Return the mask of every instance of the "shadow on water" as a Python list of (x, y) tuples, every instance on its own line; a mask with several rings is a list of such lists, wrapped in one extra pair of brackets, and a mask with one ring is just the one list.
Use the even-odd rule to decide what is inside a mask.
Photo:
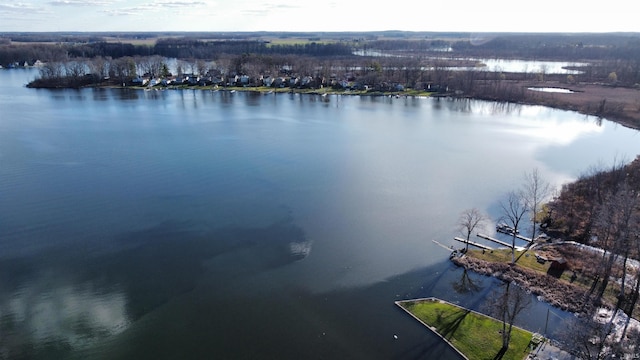
[[(431, 295), (438, 287), (449, 283), (452, 269), (444, 262), (439, 266), (420, 270), (365, 287), (338, 289), (324, 293), (313, 293), (298, 284), (292, 284), (276, 279), (277, 267), (269, 271), (256, 268), (256, 273), (237, 276), (231, 281), (217, 272), (220, 266), (212, 266), (216, 271), (204, 275), (194, 290), (172, 299), (135, 323), (124, 332), (112, 340), (108, 358), (179, 358), (186, 348), (190, 357), (199, 358), (215, 354), (223, 358), (249, 358), (310, 359), (342, 358), (365, 359), (459, 359), (458, 355), (437, 337), (394, 305), (394, 300)], [(241, 267), (247, 264), (241, 260)]]
[(123, 234), (106, 249), (66, 249), (28, 258), (0, 261), (0, 272), (11, 275), (0, 278), (1, 331), (6, 335), (0, 350), (10, 358), (156, 359), (193, 358), (244, 358), (317, 359), (326, 358), (375, 359), (460, 359), (458, 355), (437, 337), (393, 304), (396, 300), (436, 296), (467, 306), (483, 302), (486, 278), (463, 273), (462, 277), (477, 284), (479, 291), (463, 294), (450, 291), (463, 271), (446, 261), (366, 286), (336, 289), (321, 293), (312, 292), (304, 285), (288, 278), (282, 271), (309, 256), (311, 245), (303, 231), (288, 219), (265, 227), (229, 227), (206, 231), (194, 228), (193, 224), (165, 222), (148, 229)]

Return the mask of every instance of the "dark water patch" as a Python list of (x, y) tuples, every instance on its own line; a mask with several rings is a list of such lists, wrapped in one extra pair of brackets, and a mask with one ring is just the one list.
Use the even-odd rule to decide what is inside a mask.
[(0, 262), (0, 268), (11, 274), (22, 274), (12, 283), (5, 281), (0, 302), (2, 332), (10, 341), (3, 344), (6, 353), (19, 358), (43, 359), (47, 358), (136, 359), (215, 358), (345, 359), (459, 359), (458, 355), (438, 338), (395, 306), (396, 300), (436, 296), (479, 311), (497, 280), (464, 271), (445, 261), (370, 285), (337, 289), (316, 293), (282, 275), (282, 270), (300, 260), (299, 255), (291, 251), (291, 243), (302, 244), (308, 241), (302, 229), (287, 220), (263, 227), (225, 227), (210, 231), (192, 230), (192, 223), (165, 222), (145, 230), (124, 234), (116, 241), (118, 248), (83, 258), (81, 250), (60, 252), (52, 259), (41, 263), (20, 259)]
[[(110, 358), (146, 358), (165, 359), (181, 357), (206, 358), (215, 354), (215, 358), (345, 359), (459, 359), (458, 355), (439, 339), (396, 307), (394, 301), (404, 297), (425, 296), (435, 289), (440, 294), (458, 271), (445, 262), (438, 265), (393, 278), (370, 286), (335, 290), (324, 293), (312, 293), (299, 286), (293, 286), (273, 280), (266, 290), (259, 285), (260, 280), (252, 276), (238, 277), (232, 284), (216, 281), (217, 273), (192, 291), (175, 299), (139, 320), (112, 342), (113, 352), (108, 353)], [(405, 289), (398, 295), (398, 288)], [(236, 289), (245, 288), (245, 292)]]
[[(224, 291), (222, 285), (229, 286), (233, 278), (251, 276), (301, 260), (300, 254), (291, 252), (291, 244), (305, 242), (304, 232), (294, 225), (286, 221), (260, 228), (222, 228), (207, 232), (189, 230), (190, 224), (165, 222), (148, 229), (123, 235), (113, 243), (118, 247), (99, 251), (78, 248), (52, 249), (41, 255), (32, 254), (29, 258), (6, 259), (0, 262), (0, 269), (3, 275), (0, 279), (0, 327), (6, 340), (0, 344), (0, 351), (12, 358), (63, 358), (83, 349), (88, 349), (122, 332), (132, 324), (155, 312), (159, 308), (194, 291), (205, 275), (224, 278), (215, 292)], [(220, 257), (238, 260), (233, 262), (221, 261), (225, 266), (215, 264)], [(214, 267), (217, 273), (210, 273)]]
[[(216, 229), (209, 232), (191, 231), (188, 225), (165, 222), (147, 230), (133, 232), (122, 237), (119, 241), (125, 249), (96, 259), (84, 267), (88, 272), (88, 278), (103, 278), (107, 284), (121, 284), (126, 288), (129, 299), (129, 312), (132, 319), (137, 319), (175, 296), (192, 290), (205, 272), (214, 267), (219, 275), (228, 279), (286, 265), (300, 259), (300, 255), (290, 252), (291, 243), (305, 243), (305, 237), (302, 230), (287, 222), (283, 222), (260, 228), (237, 228), (233, 227)], [(233, 262), (218, 261), (222, 258), (232, 258)], [(224, 263), (219, 267), (218, 262)]]

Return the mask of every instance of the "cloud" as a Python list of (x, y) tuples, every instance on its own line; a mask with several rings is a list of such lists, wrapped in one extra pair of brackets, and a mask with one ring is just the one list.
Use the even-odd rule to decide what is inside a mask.
[(300, 9), (301, 6), (293, 4), (286, 3), (272, 4), (266, 4), (262, 3), (264, 4), (257, 5), (251, 8), (241, 10), (241, 14), (249, 16), (262, 16), (271, 14), (275, 15), (287, 10), (291, 10)]
[(5, 12), (13, 12), (20, 13), (24, 12), (37, 10), (38, 9), (29, 4), (24, 3), (2, 4), (0, 2), (0, 11)]
[(106, 14), (110, 16), (130, 16), (143, 15), (147, 14), (151, 12), (156, 12), (160, 9), (157, 4), (149, 3), (145, 3), (147, 4), (142, 4), (138, 6), (132, 7), (121, 8), (109, 9), (101, 10), (101, 12)]
[(129, 16), (138, 15), (139, 13), (140, 12), (132, 9), (108, 9), (106, 10), (101, 10), (102, 13), (104, 13), (109, 16)]
[(164, 9), (174, 9), (171, 11), (178, 11), (175, 9), (194, 8), (192, 7), (206, 6), (208, 3), (201, 1), (161, 1), (157, 2), (150, 2), (134, 7), (106, 9), (101, 11), (110, 16), (130, 16), (143, 15), (148, 13), (161, 11)]
[(21, 26), (26, 26), (42, 20), (44, 15), (49, 15), (52, 13), (44, 8), (31, 5), (33, 4), (21, 3), (10, 3), (4, 4), (0, 3), (0, 15), (4, 23), (9, 23), (14, 22), (17, 24), (24, 24)]
[(93, 0), (84, 1), (80, 0), (56, 0), (54, 1), (50, 1), (49, 4), (55, 6), (100, 6), (109, 5), (113, 3), (109, 1)]
[(156, 6), (171, 8), (189, 7), (196, 6), (202, 6), (206, 5), (206, 3), (201, 1), (168, 1), (164, 2), (158, 2), (152, 5)]

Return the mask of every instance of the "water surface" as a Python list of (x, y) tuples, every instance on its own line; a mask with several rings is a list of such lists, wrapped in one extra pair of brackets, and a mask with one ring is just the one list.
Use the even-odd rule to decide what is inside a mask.
[[(461, 210), (475, 206), (497, 218), (497, 202), (506, 192), (521, 185), (524, 173), (535, 168), (556, 185), (576, 178), (591, 165), (625, 157), (631, 160), (640, 150), (636, 132), (599, 119), (541, 107), (439, 99), (258, 94), (202, 91), (145, 91), (116, 89), (34, 90), (22, 86), (36, 74), (30, 70), (0, 71), (0, 330), (0, 354), (5, 357), (48, 358), (393, 358), (456, 359), (456, 355), (392, 304), (397, 299), (434, 296), (479, 309), (495, 281), (465, 273), (447, 263), (447, 252), (431, 240), (451, 245), (457, 218)], [(547, 307), (538, 303), (522, 321), (529, 329), (542, 331)], [(560, 322), (552, 316), (550, 329)], [(472, 280), (476, 286), (458, 286)]]

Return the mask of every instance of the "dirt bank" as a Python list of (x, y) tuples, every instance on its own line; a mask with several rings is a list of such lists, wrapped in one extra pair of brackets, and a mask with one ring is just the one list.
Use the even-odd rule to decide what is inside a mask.
[(544, 301), (563, 310), (578, 313), (586, 312), (591, 304), (587, 301), (586, 290), (578, 286), (561, 281), (549, 275), (539, 273), (516, 265), (512, 266), (505, 263), (489, 262), (468, 256), (452, 258), (452, 262), (457, 265), (478, 273), (484, 275), (496, 277), (504, 281), (514, 282), (531, 293), (538, 296)]

